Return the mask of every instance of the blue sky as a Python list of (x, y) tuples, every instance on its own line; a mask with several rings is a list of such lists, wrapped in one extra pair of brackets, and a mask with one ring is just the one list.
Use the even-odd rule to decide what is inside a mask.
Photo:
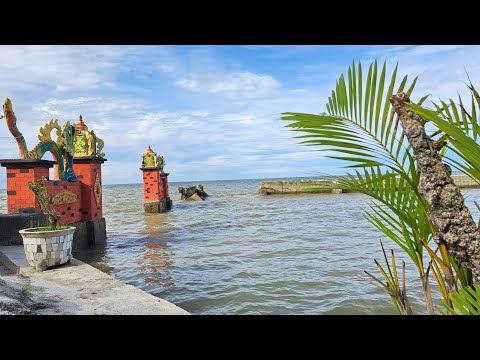
[[(104, 151), (108, 160), (102, 168), (104, 184), (141, 183), (141, 155), (149, 145), (165, 158), (171, 181), (192, 181), (276, 177), (313, 176), (317, 173), (341, 174), (345, 172), (337, 161), (326, 159), (312, 148), (297, 144), (294, 134), (283, 127), (286, 123), (277, 120), (281, 113), (287, 111), (318, 113), (326, 110), (325, 104), (337, 77), (348, 68), (353, 59), (368, 63), (376, 59), (392, 66), (399, 61), (399, 74), (419, 75), (416, 92), (418, 96), (429, 94), (435, 99), (467, 95), (465, 67), (475, 85), (480, 83), (480, 46), (358, 46), (194, 46), (0, 46), (0, 97), (12, 100), (20, 131), (24, 134), (29, 150), (35, 146), (39, 127), (53, 117), (63, 124), (67, 120), (76, 122), (80, 113), (88, 127), (106, 142)], [(17, 158), (18, 152), (16, 144), (3, 119), (0, 125), (0, 158)], [(5, 188), (5, 171), (3, 167), (0, 171), (0, 188)]]

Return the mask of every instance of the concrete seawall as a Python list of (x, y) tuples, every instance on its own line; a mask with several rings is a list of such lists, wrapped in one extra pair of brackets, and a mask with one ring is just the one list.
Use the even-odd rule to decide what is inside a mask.
[[(300, 180), (278, 181), (261, 182), (259, 193), (262, 195), (287, 194), (310, 193), (343, 193), (347, 192), (346, 190), (341, 188), (334, 180), (322, 179), (313, 179), (309, 180)], [(480, 188), (480, 185), (469, 177), (465, 175), (452, 175), (455, 184), (462, 188)]]
[(69, 263), (40, 272), (35, 272), (33, 268), (29, 266), (24, 253), (23, 245), (15, 245), (11, 246), (0, 246), (0, 265), (9, 269), (12, 274), (22, 275), (11, 282), (22, 280), (31, 285), (33, 297), (41, 297), (39, 301), (49, 305), (37, 312), (41, 314), (82, 315), (88, 314), (121, 315), (188, 315), (188, 312), (169, 302), (154, 296), (131, 285), (123, 283), (109, 275), (81, 261), (74, 259)]

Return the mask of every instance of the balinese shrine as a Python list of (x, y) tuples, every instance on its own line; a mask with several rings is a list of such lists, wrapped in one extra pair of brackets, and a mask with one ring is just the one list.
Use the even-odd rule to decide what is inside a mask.
[(171, 209), (172, 205), (172, 201), (169, 196), (168, 187), (168, 174), (163, 171), (165, 164), (163, 156), (156, 154), (149, 146), (142, 156), (142, 166), (140, 169), (143, 173), (144, 195), (144, 204), (145, 212), (150, 213), (155, 213), (164, 212)]
[[(68, 120), (62, 128), (56, 119), (48, 121), (39, 131), (39, 141), (32, 150), (28, 150), (24, 137), (17, 127), (16, 120), (11, 101), (7, 98), (4, 103), (3, 109), (8, 128), (18, 144), (19, 154), (18, 159), (1, 159), (0, 165), (6, 168), (7, 188), (7, 202), (8, 214), (0, 214), (0, 244), (7, 245), (22, 244), (22, 238), (17, 231), (24, 228), (47, 225), (47, 219), (41, 212), (41, 208), (33, 193), (28, 186), (28, 182), (35, 181), (44, 177), (48, 180), (46, 187), (54, 208), (61, 215), (58, 224), (69, 224), (76, 227), (73, 241), (74, 247), (82, 247), (106, 242), (106, 226), (102, 211), (102, 183), (101, 166), (106, 160), (102, 151), (104, 143), (93, 131), (89, 131), (81, 116), (76, 124), (71, 125)], [(41, 159), (47, 151), (51, 153), (54, 161)], [(56, 140), (51, 139), (51, 131), (56, 129)], [(53, 166), (53, 179), (49, 179), (49, 170)]]

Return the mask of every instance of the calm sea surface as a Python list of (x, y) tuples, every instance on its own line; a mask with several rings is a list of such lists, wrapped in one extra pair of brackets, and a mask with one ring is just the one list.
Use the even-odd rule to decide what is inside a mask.
[[(377, 274), (373, 258), (383, 261), (379, 240), (383, 239), (387, 249), (398, 249), (392, 242), (376, 230), (361, 214), (370, 200), (362, 194), (319, 194), (268, 196), (257, 195), (261, 180), (201, 181), (210, 197), (204, 202), (186, 202), (179, 199), (178, 186), (196, 185), (197, 183), (170, 183), (170, 195), (174, 202), (171, 212), (160, 214), (145, 214), (143, 207), (143, 189), (141, 184), (104, 186), (104, 215), (106, 219), (108, 239), (105, 246), (77, 252), (73, 255), (121, 280), (174, 303), (194, 314), (396, 314), (388, 296), (370, 284), (355, 277), (365, 270)], [(417, 274), (407, 257), (398, 250), (397, 256), (407, 261), (407, 290), (416, 313), (425, 313)], [(473, 204), (474, 200), (480, 201), (480, 190), (464, 190), (467, 203), (476, 221), (480, 214)], [(6, 212), (6, 190), (0, 191), (0, 211)]]

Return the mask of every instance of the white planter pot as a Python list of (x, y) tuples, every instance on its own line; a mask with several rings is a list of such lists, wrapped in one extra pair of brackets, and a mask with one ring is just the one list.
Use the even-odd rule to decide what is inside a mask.
[(65, 229), (46, 231), (32, 231), (38, 228), (31, 228), (20, 230), (19, 232), (23, 239), (24, 248), (27, 259), (30, 265), (34, 267), (38, 270), (42, 270), (46, 268), (63, 264), (70, 260), (72, 257), (71, 253), (72, 247), (73, 237), (76, 227), (69, 227)]

